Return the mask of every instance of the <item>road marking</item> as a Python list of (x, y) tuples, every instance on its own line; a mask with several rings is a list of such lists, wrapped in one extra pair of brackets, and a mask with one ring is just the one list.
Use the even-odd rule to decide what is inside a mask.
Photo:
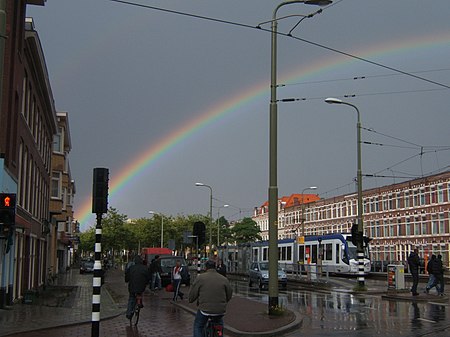
[(419, 320), (431, 323), (438, 323), (436, 321), (430, 320), (423, 318), (418, 318), (418, 320)]

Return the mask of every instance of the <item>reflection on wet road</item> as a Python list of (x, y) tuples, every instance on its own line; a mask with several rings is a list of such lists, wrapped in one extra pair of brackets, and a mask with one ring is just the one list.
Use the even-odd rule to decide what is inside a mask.
[[(285, 335), (289, 337), (306, 336), (374, 336), (450, 336), (450, 308), (449, 303), (439, 303), (391, 300), (382, 299), (380, 295), (373, 295), (367, 294), (363, 296), (337, 291), (314, 291), (299, 288), (285, 291), (279, 290), (279, 301), (281, 305), (299, 313), (304, 320), (301, 328)], [(268, 295), (266, 290), (260, 290), (256, 287), (250, 288), (246, 282), (234, 281), (235, 292), (253, 299), (268, 303)]]

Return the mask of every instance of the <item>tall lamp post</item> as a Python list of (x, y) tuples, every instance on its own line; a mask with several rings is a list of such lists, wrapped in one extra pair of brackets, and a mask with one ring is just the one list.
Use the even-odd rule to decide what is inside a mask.
[(363, 211), (362, 188), (362, 181), (361, 158), (361, 125), (360, 114), (359, 109), (355, 105), (341, 100), (336, 98), (328, 98), (324, 101), (329, 104), (340, 104), (347, 105), (352, 107), (356, 110), (357, 116), (357, 209), (358, 231), (357, 251), (358, 259), (358, 283), (361, 288), (364, 288), (365, 284), (364, 273), (364, 261), (363, 238), (363, 233), (364, 229), (363, 222), (363, 217), (362, 213)]
[(220, 245), (220, 218), (219, 216), (221, 207), (222, 208), (226, 208), (230, 206), (228, 204), (224, 204), (226, 205), (220, 206), (218, 207), (217, 218), (217, 247), (221, 246)]
[(206, 187), (210, 189), (210, 209), (209, 213), (210, 223), (210, 231), (209, 244), (211, 250), (212, 240), (212, 204), (213, 200), (212, 187), (203, 183), (199, 182), (198, 182), (194, 184), (196, 185), (194, 186), (202, 187)]
[(277, 243), (278, 237), (278, 197), (277, 174), (277, 19), (277, 12), (282, 6), (295, 3), (302, 3), (323, 6), (330, 4), (333, 1), (325, 0), (292, 0), (282, 2), (274, 9), (271, 24), (271, 83), (270, 88), (271, 94), (270, 99), (269, 122), (269, 185), (268, 189), (269, 209), (268, 219), (269, 223), (269, 280), (268, 299), (269, 315), (275, 314), (275, 308), (278, 307), (278, 282), (277, 278), (278, 262), (278, 247)]
[(307, 190), (315, 190), (318, 188), (315, 186), (309, 186), (311, 187), (307, 187), (302, 190), (302, 203), (301, 201), (302, 209), (302, 220), (301, 218), (302, 226), (302, 235), (304, 238), (305, 234), (305, 220), (306, 220), (304, 215), (305, 211), (304, 198), (304, 192)]
[(153, 211), (149, 211), (149, 214), (158, 214), (161, 218), (161, 242), (160, 247), (163, 248), (164, 246), (163, 247), (164, 237), (164, 220), (163, 215), (164, 214)]

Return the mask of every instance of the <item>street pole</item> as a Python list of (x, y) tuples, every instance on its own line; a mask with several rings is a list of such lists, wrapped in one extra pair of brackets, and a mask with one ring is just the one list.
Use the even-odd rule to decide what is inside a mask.
[(277, 273), (278, 269), (278, 197), (277, 174), (277, 12), (284, 5), (296, 3), (302, 3), (322, 6), (330, 4), (333, 1), (321, 0), (289, 0), (281, 3), (274, 9), (271, 24), (271, 72), (269, 122), (269, 181), (268, 194), (269, 210), (268, 218), (269, 250), (269, 280), (268, 299), (269, 315), (275, 314), (278, 303), (278, 277)]
[(164, 246), (164, 221), (163, 214), (155, 211), (149, 211), (148, 213), (153, 215), (158, 214), (161, 218), (161, 232), (160, 243), (160, 247), (163, 248)]
[(198, 182), (194, 184), (196, 185), (194, 186), (205, 187), (206, 187), (210, 189), (210, 199), (209, 216), (210, 224), (209, 239), (209, 243), (210, 251), (211, 253), (212, 239), (212, 228), (213, 216), (212, 212), (213, 198), (212, 187), (206, 184), (199, 182)]
[(363, 207), (362, 184), (362, 172), (361, 165), (362, 167), (361, 150), (361, 125), (360, 112), (357, 106), (353, 104), (334, 98), (327, 98), (324, 102), (331, 104), (340, 104), (347, 105), (352, 107), (356, 110), (357, 116), (357, 207), (358, 235), (357, 246), (358, 268), (358, 285), (360, 289), (365, 288), (364, 265), (364, 256), (363, 235), (364, 231), (363, 216)]

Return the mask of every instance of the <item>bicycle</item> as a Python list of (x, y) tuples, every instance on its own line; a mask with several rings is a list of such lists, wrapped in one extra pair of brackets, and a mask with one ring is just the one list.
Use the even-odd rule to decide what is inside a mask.
[(130, 325), (138, 326), (137, 325), (139, 321), (140, 313), (141, 308), (143, 308), (143, 305), (142, 298), (143, 300), (142, 293), (136, 293), (135, 295), (136, 301), (134, 310), (132, 315), (130, 319)]
[(223, 315), (214, 316), (208, 315), (208, 320), (206, 325), (205, 328), (204, 336), (209, 337), (222, 337), (223, 335), (223, 323), (222, 321)]

